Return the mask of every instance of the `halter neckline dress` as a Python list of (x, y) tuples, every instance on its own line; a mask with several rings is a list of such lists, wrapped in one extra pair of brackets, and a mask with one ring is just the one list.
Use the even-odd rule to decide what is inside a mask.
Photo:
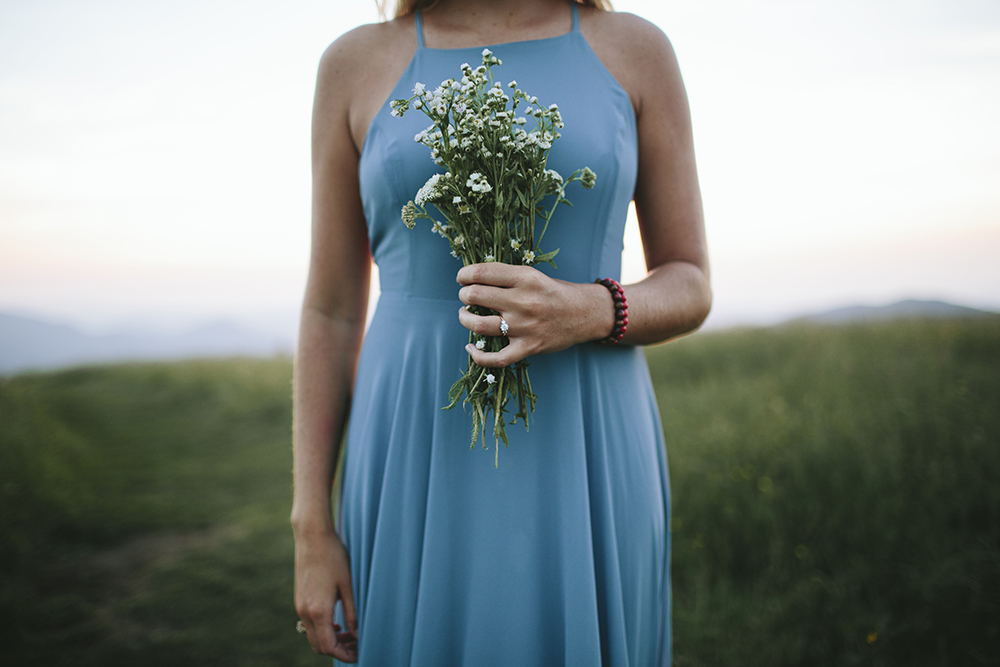
[[(442, 171), (413, 137), (430, 123), (419, 111), (391, 118), (388, 100), (409, 97), (417, 81), (431, 87), (460, 73), (461, 63), (479, 64), (482, 48), (436, 49), (424, 46), (420, 13), (416, 13), (417, 51), (368, 131), (359, 162), (360, 189), (373, 256), (379, 268), (381, 295), (363, 344), (351, 405), (338, 514), (339, 531), (350, 555), (359, 630), (359, 664), (375, 666), (642, 666), (670, 664), (669, 487), (662, 432), (644, 355), (638, 347), (586, 344), (529, 359), (532, 384), (539, 398), (527, 433), (522, 425), (508, 426), (509, 446), (499, 451), (499, 468), (494, 468), (494, 452), (469, 447), (471, 416), (459, 407), (444, 412), (449, 388), (465, 367), (468, 332), (458, 322), (457, 270), (462, 266), (425, 220), (409, 231), (400, 220), (400, 210), (432, 174)], [(548, 166), (565, 176), (586, 165), (598, 174), (594, 190), (571, 186), (566, 194), (574, 205), (559, 208), (547, 230), (545, 250), (560, 248), (557, 270), (545, 264), (538, 269), (561, 280), (588, 283), (599, 277), (619, 278), (624, 227), (637, 173), (637, 134), (631, 100), (580, 34), (574, 2), (572, 30), (558, 37), (489, 46), (504, 63), (493, 72), (547, 104), (557, 103), (566, 125), (550, 153)]]

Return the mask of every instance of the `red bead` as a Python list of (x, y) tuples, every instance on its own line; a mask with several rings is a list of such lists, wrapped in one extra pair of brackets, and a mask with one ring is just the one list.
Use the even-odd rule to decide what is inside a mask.
[(610, 278), (599, 278), (594, 282), (601, 284), (607, 288), (611, 294), (615, 311), (615, 325), (610, 335), (606, 338), (599, 341), (602, 344), (608, 345), (617, 343), (622, 339), (626, 331), (626, 327), (628, 323), (628, 305), (623, 289), (618, 281)]

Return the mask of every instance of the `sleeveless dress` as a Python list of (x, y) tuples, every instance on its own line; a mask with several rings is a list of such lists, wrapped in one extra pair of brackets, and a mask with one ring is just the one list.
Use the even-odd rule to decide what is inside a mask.
[[(381, 295), (362, 348), (350, 414), (338, 517), (341, 536), (350, 554), (359, 630), (359, 664), (385, 666), (642, 666), (670, 664), (669, 486), (661, 427), (644, 355), (638, 347), (585, 344), (530, 359), (530, 376), (539, 400), (527, 433), (522, 424), (508, 426), (509, 447), (499, 449), (499, 468), (494, 467), (493, 441), (469, 451), (471, 416), (459, 407), (443, 412), (449, 388), (466, 366), (468, 331), (459, 324), (456, 274), (461, 265), (425, 220), (409, 231), (400, 220), (400, 210), (432, 174), (442, 171), (412, 137), (431, 123), (421, 112), (391, 118), (388, 101), (371, 123), (359, 162), (360, 189), (374, 258), (379, 268)], [(560, 248), (556, 269), (544, 264), (539, 270), (562, 280), (588, 283), (599, 277), (619, 278), (625, 219), (636, 183), (637, 137), (631, 100), (581, 36), (575, 5), (572, 31), (558, 37), (490, 46), (503, 63), (493, 71), (506, 83), (512, 80), (544, 104), (558, 103), (566, 125), (550, 153), (549, 166), (565, 176), (586, 165), (598, 174), (595, 189), (567, 188), (573, 207), (560, 207), (546, 233), (545, 250)], [(482, 48), (438, 49), (424, 47), (420, 14), (416, 16), (418, 50), (388, 99), (407, 98), (418, 81), (431, 88), (459, 74), (462, 62), (479, 65)]]

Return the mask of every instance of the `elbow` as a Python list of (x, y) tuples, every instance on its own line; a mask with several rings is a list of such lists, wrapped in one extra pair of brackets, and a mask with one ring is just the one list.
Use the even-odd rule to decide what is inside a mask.
[(693, 273), (693, 278), (688, 281), (687, 297), (682, 312), (682, 319), (679, 323), (681, 326), (674, 336), (683, 336), (694, 332), (701, 328), (711, 311), (713, 295), (707, 270), (699, 269)]
[(709, 278), (706, 272), (702, 281), (696, 297), (694, 324), (692, 331), (699, 329), (704, 323), (711, 311), (713, 300), (713, 294)]

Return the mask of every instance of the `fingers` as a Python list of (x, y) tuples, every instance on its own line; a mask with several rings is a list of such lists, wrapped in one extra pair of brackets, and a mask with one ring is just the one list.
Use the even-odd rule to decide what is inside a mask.
[(502, 311), (509, 309), (511, 302), (510, 288), (475, 283), (462, 287), (459, 292), (459, 298), (465, 305), (475, 305)]
[(518, 339), (512, 339), (510, 344), (497, 352), (489, 352), (478, 350), (473, 344), (468, 344), (465, 348), (476, 364), (482, 367), (491, 368), (501, 368), (516, 363), (516, 362), (529, 356), (530, 352), (523, 341)]
[(357, 661), (357, 639), (355, 631), (343, 631), (340, 625), (332, 622), (332, 613), (311, 614), (306, 612), (300, 614), (303, 620), (310, 645), (315, 653), (334, 657), (339, 660), (352, 663)]
[(457, 275), (457, 281), (463, 285), (479, 284), (484, 285), (491, 285), (499, 287), (512, 287), (532, 272), (537, 272), (537, 270), (527, 266), (515, 266), (499, 262), (490, 262), (470, 265), (462, 268)]
[(308, 620), (304, 621), (311, 646), (317, 654), (331, 656), (344, 662), (352, 663), (357, 661), (357, 641), (352, 632), (343, 632), (339, 624), (332, 623), (332, 618), (327, 618), (312, 624)]
[(466, 328), (473, 332), (482, 336), (491, 336), (496, 337), (504, 335), (501, 328), (501, 317), (497, 315), (489, 315), (487, 316), (477, 315), (464, 308), (459, 308), (459, 322)]
[(349, 632), (342, 632), (335, 635), (338, 641), (334, 645), (331, 652), (328, 654), (336, 659), (346, 663), (357, 663), (357, 642)]
[(345, 621), (348, 631), (355, 640), (358, 638), (358, 632), (355, 608), (353, 597), (352, 583), (349, 579), (341, 584), (340, 589), (341, 600), (344, 610)]

